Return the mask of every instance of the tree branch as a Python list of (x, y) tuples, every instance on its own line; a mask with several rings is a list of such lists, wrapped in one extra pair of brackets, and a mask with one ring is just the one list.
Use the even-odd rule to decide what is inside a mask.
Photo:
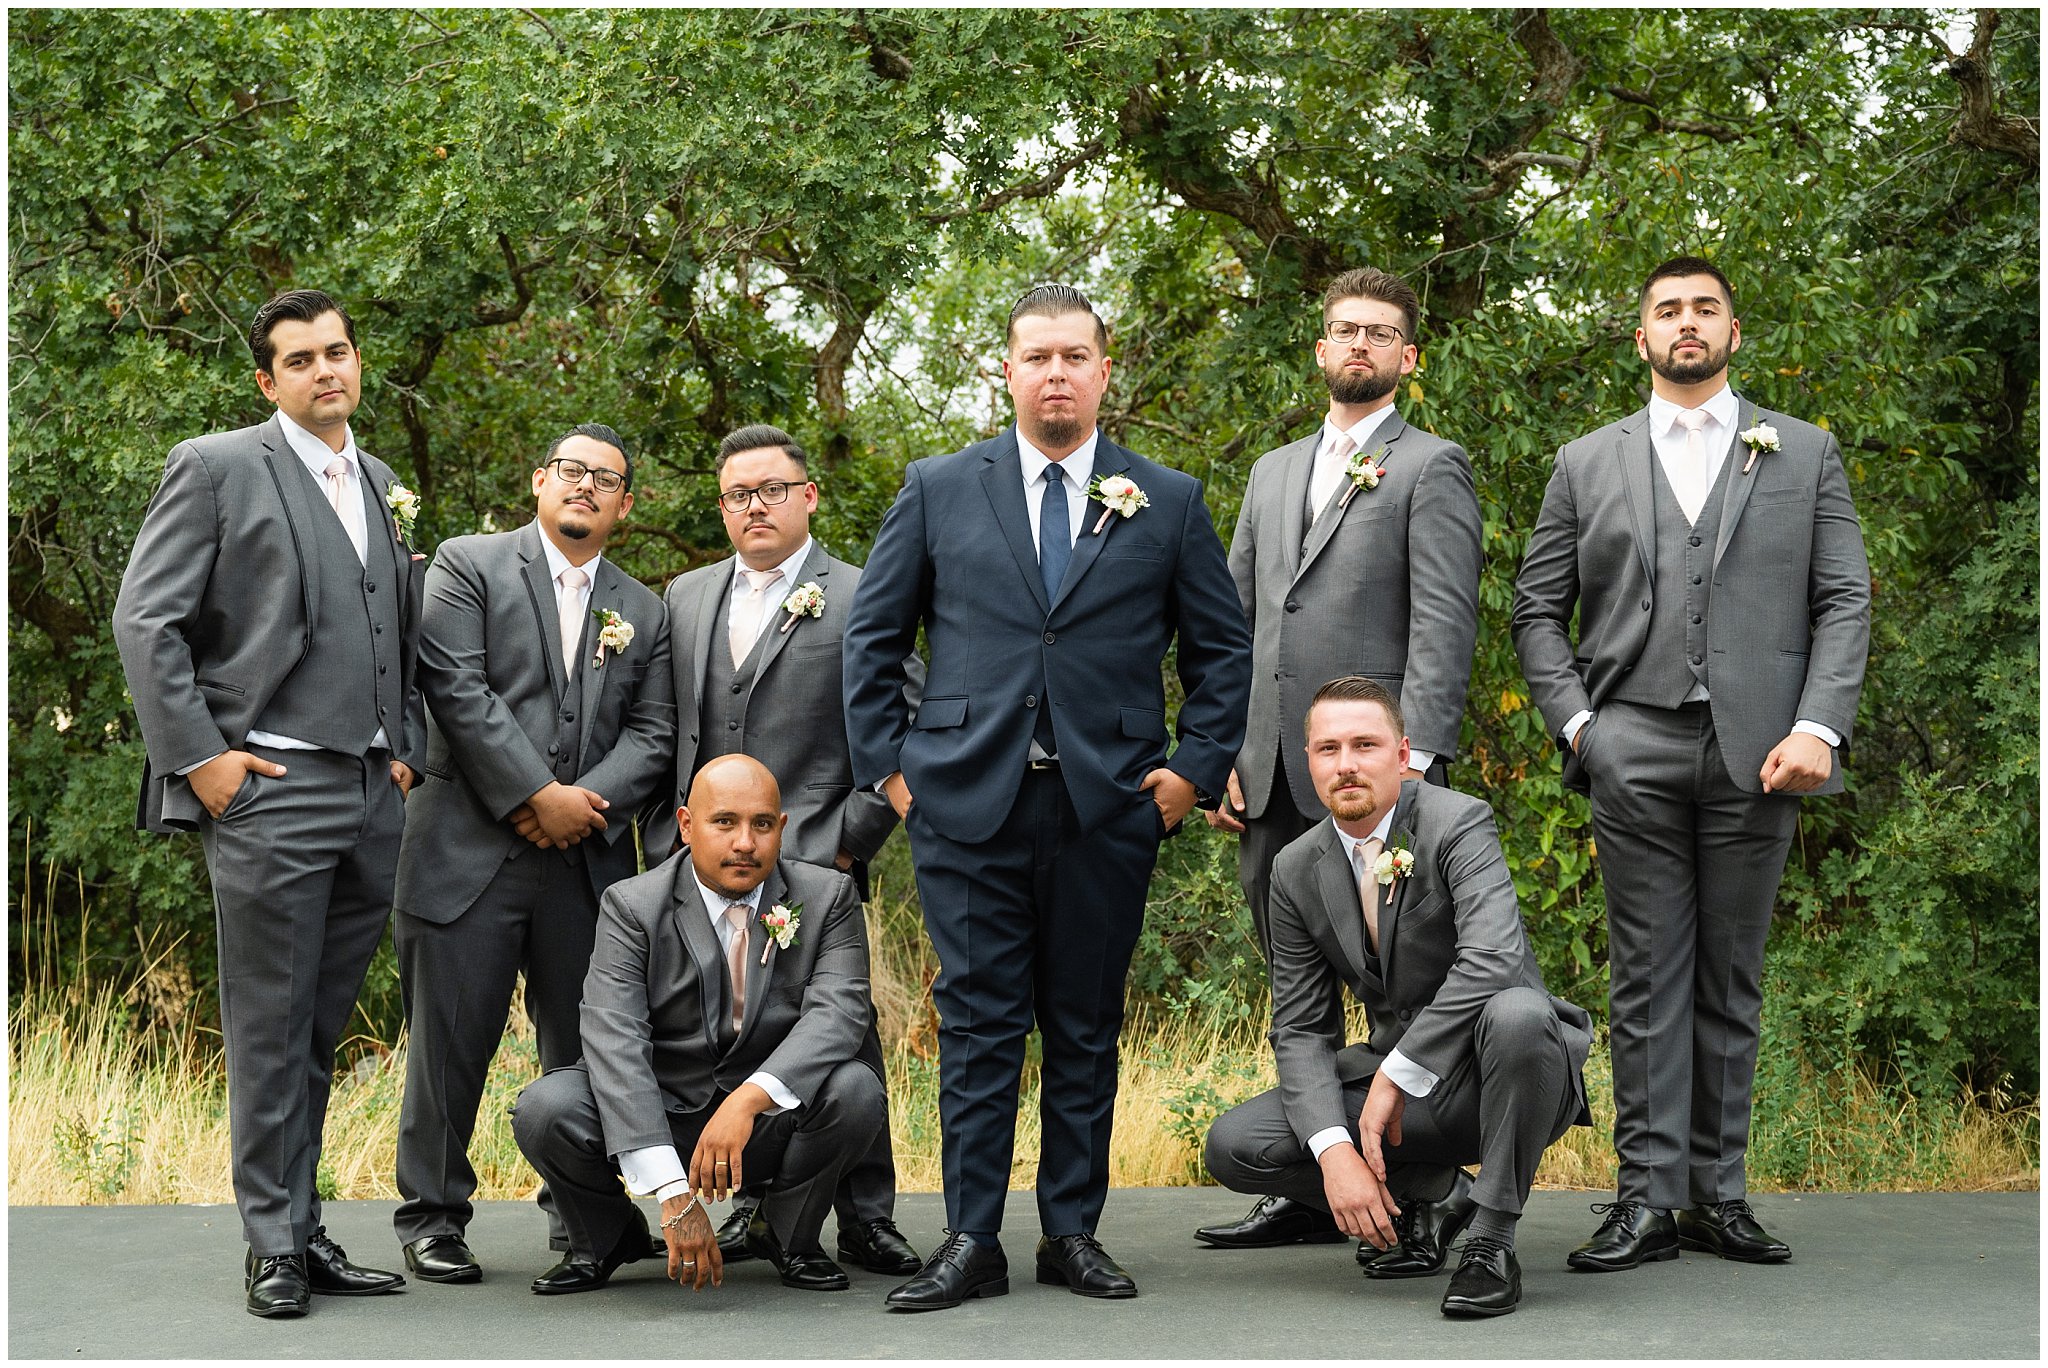
[(1977, 10), (1977, 24), (1970, 48), (1963, 55), (1951, 57), (1947, 73), (1956, 80), (1961, 92), (1961, 112), (1948, 141), (2019, 159), (2038, 172), (2040, 142), (2037, 124), (2028, 118), (1998, 113), (1996, 83), (1990, 59), (1993, 36), (2002, 21), (1998, 10), (1985, 8)]
[(921, 215), (926, 222), (943, 224), (964, 216), (991, 212), (1017, 200), (1044, 198), (1057, 192), (1074, 170), (1100, 158), (1105, 152), (1103, 141), (1098, 137), (1085, 144), (1073, 154), (1056, 162), (1044, 176), (991, 194), (975, 205)]

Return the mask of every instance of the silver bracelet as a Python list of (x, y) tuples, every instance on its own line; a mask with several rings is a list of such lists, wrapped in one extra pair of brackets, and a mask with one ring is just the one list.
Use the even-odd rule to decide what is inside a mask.
[(688, 1201), (685, 1206), (672, 1217), (664, 1218), (660, 1224), (662, 1229), (666, 1231), (677, 1228), (680, 1224), (698, 1205), (696, 1193), (692, 1190), (687, 1193)]

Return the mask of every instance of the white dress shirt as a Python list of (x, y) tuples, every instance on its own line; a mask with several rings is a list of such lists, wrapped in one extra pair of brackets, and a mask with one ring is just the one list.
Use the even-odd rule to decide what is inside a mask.
[[(773, 590), (764, 596), (753, 637), (755, 644), (773, 623), (778, 624), (787, 615), (782, 604), (798, 588), (798, 578), (812, 550), (813, 540), (807, 535), (801, 546), (787, 559), (778, 566), (781, 578), (773, 583)], [(743, 560), (736, 560), (728, 597), (728, 621), (749, 591), (748, 581), (743, 571), (748, 568)]]
[[(1381, 1069), (1403, 1092), (1413, 1097), (1426, 1097), (1439, 1081), (1438, 1076), (1411, 1060), (1396, 1047), (1382, 1062)], [(1357, 846), (1364, 840), (1378, 840), (1384, 844), (1390, 831), (1394, 813), (1391, 807), (1367, 837), (1353, 837), (1337, 825), (1334, 816), (1329, 821), (1343, 845), (1352, 868), (1354, 885), (1362, 884), (1366, 874)], [(1308, 1138), (1308, 1147), (1317, 1159), (1332, 1145), (1350, 1142), (1350, 1134), (1344, 1126), (1326, 1127)], [(1333, 915), (1346, 915), (1346, 909), (1333, 909)]]
[[(673, 1144), (647, 1147), (619, 1154), (620, 1172), (630, 1191), (640, 1195), (652, 1195), (660, 1202), (689, 1190), (688, 1171)], [(729, 961), (733, 938), (739, 934), (723, 916), (727, 907), (741, 902), (753, 913), (758, 913), (762, 887), (758, 885), (743, 898), (730, 898), (711, 889), (696, 877), (693, 867), (692, 878), (704, 910), (719, 941), (722, 956), (721, 967)], [(801, 1103), (778, 1078), (758, 1070), (744, 1081), (761, 1087), (774, 1102), (762, 1115), (772, 1115), (799, 1107)]]
[[(555, 597), (558, 603), (561, 593), (560, 575), (572, 566), (570, 560), (536, 522), (535, 526), (541, 541)], [(604, 557), (600, 553), (579, 567), (588, 577), (578, 591), (581, 601), (578, 608), (587, 613), (595, 580)], [(564, 650), (574, 649), (575, 643), (564, 643)]]
[[(1707, 456), (1706, 488), (1711, 492), (1732, 450), (1739, 420), (1739, 405), (1731, 387), (1725, 386), (1699, 406), (1709, 417), (1701, 429), (1702, 444)], [(1648, 402), (1648, 418), (1653, 449), (1672, 488), (1682, 487), (1677, 465), (1686, 458), (1687, 431), (1676, 421), (1683, 407), (1653, 392)], [(1814, 735), (1833, 748), (1841, 744), (1840, 735), (1822, 724), (1800, 718), (1791, 730)], [(1568, 747), (1584, 724), (1594, 716), (1593, 710), (1582, 709), (1567, 721), (1562, 735)], [(1706, 685), (1695, 683), (1684, 702), (1706, 701), (1711, 697)]]
[[(1079, 447), (1060, 462), (1068, 505), (1070, 536), (1075, 541), (1093, 525), (1084, 523), (1090, 501), (1086, 491), (1092, 476), (1099, 435), (1098, 428)], [(1045, 488), (1044, 473), (1051, 460), (1025, 437), (1020, 428), (1017, 435), (1024, 494), (1033, 548), (1039, 546), (1042, 505)]]

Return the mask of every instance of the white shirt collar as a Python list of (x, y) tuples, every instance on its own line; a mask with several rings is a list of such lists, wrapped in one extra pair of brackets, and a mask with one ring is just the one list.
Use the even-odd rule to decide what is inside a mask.
[[(1073, 483), (1072, 489), (1085, 491), (1092, 476), (1100, 433), (1099, 428), (1092, 431), (1083, 444), (1060, 462), (1063, 476)], [(1039, 483), (1050, 460), (1025, 437), (1020, 427), (1016, 434), (1024, 482), (1027, 488)]]
[(691, 876), (696, 885), (703, 905), (715, 930), (723, 920), (726, 909), (736, 903), (746, 905), (752, 913), (758, 911), (762, 889), (765, 885), (765, 880), (746, 895), (739, 898), (728, 897), (707, 886), (697, 875), (694, 864), (691, 864)]
[(1358, 451), (1366, 451), (1368, 441), (1397, 410), (1391, 403), (1361, 420), (1348, 430), (1337, 429), (1326, 415), (1321, 434), (1319, 451), (1326, 449), (1335, 436), (1341, 432), (1351, 437)]
[(349, 463), (352, 477), (361, 475), (360, 457), (353, 440), (352, 429), (345, 424), (343, 449), (338, 452), (331, 450), (325, 440), (307, 430), (287, 416), (281, 408), (275, 413), (289, 446), (317, 478), (324, 479), (327, 466), (338, 455)]
[(1332, 815), (1330, 822), (1348, 857), (1352, 856), (1352, 848), (1360, 839), (1377, 839), (1384, 844), (1390, 831), (1395, 809), (1398, 805), (1398, 799), (1396, 804), (1389, 808), (1367, 838), (1357, 838), (1349, 835), (1336, 825), (1336, 817)]
[[(809, 557), (814, 543), (808, 534), (800, 547), (788, 558), (776, 567), (780, 572), (782, 588), (794, 591), (803, 567)], [(745, 583), (742, 572), (748, 568), (743, 559), (735, 556), (733, 578), (735, 588)]]
[[(1698, 406), (1723, 430), (1731, 430), (1737, 420), (1739, 405), (1731, 387), (1725, 384), (1717, 393)], [(1653, 391), (1648, 404), (1651, 432), (1660, 435), (1675, 435), (1677, 416), (1684, 408)]]
[[(559, 584), (562, 571), (571, 568), (571, 563), (566, 556), (547, 535), (536, 520), (534, 525), (541, 542), (548, 565), (550, 580)], [(593, 587), (603, 558), (601, 553), (580, 567), (589, 578), (583, 588), (587, 590)]]

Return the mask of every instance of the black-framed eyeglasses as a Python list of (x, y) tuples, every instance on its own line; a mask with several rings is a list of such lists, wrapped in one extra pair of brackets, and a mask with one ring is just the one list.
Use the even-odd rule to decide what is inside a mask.
[(763, 504), (769, 506), (778, 505), (786, 501), (794, 485), (784, 481), (771, 481), (757, 487), (747, 488), (738, 487), (719, 493), (718, 502), (726, 510), (733, 513), (744, 512), (753, 498), (757, 496)]
[(1361, 325), (1347, 320), (1331, 320), (1325, 324), (1325, 334), (1331, 341), (1341, 345), (1349, 345), (1362, 333), (1370, 344), (1377, 347), (1387, 346), (1406, 337), (1401, 330), (1390, 325), (1380, 324)]
[(544, 464), (555, 469), (556, 476), (564, 483), (571, 486), (580, 485), (588, 475), (598, 492), (616, 493), (625, 486), (625, 478), (621, 473), (604, 468), (592, 466), (574, 459), (557, 457)]

